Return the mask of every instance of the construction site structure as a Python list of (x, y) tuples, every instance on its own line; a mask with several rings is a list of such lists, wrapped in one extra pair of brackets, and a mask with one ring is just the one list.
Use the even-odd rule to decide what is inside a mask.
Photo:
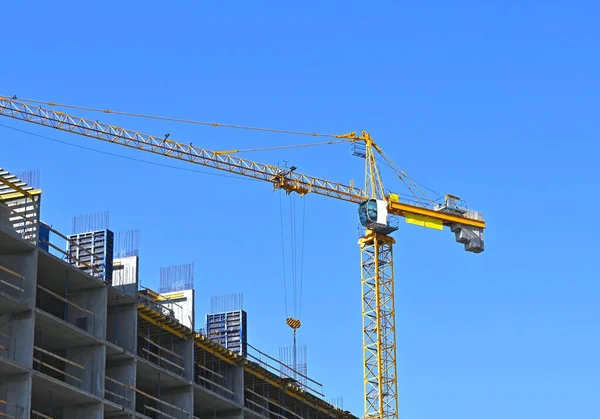
[[(402, 217), (410, 224), (440, 230), (447, 226), (467, 252), (480, 253), (484, 251), (484, 231), (486, 224), (481, 213), (467, 208), (465, 203), (455, 196), (447, 194), (443, 201), (430, 199), (418, 183), (411, 179), (382, 149), (366, 131), (343, 134), (324, 134), (222, 124), (138, 114), (19, 98), (15, 97), (0, 97), (0, 116), (48, 127), (102, 141), (220, 170), (270, 183), (273, 188), (300, 195), (315, 194), (348, 202), (358, 205), (358, 216), (364, 232), (359, 241), (361, 255), (364, 415), (365, 419), (396, 419), (398, 415), (398, 382), (397, 375), (393, 245), (396, 241), (389, 235), (398, 229), (397, 217)], [(210, 150), (169, 139), (170, 134), (160, 137), (52, 109), (59, 107), (100, 113), (242, 129), (318, 137), (328, 137), (326, 142), (240, 150)], [(351, 143), (354, 155), (365, 160), (364, 189), (355, 187), (352, 181), (349, 185), (299, 173), (296, 166), (279, 167), (238, 157), (239, 153), (271, 149), (299, 147)], [(385, 189), (378, 162), (385, 164), (406, 187), (410, 194), (402, 194)]]
[(48, 419), (151, 418), (159, 419), (257, 418), (356, 418), (326, 402), (318, 383), (312, 380), (305, 387), (281, 375), (281, 365), (273, 358), (251, 346), (246, 356), (235, 353), (194, 330), (194, 317), (189, 318), (184, 295), (164, 294), (139, 286), (139, 255), (114, 259), (112, 283), (104, 280), (99, 265), (92, 262), (92, 250), (78, 239), (66, 235), (40, 221), (41, 191), (32, 188), (10, 173), (0, 169), (0, 417), (15, 419), (43, 418)]

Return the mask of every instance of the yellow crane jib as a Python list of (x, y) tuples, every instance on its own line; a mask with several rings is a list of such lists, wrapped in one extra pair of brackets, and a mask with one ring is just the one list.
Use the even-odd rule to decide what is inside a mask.
[[(404, 217), (407, 223), (440, 230), (446, 225), (455, 235), (456, 241), (463, 244), (467, 251), (477, 253), (484, 251), (484, 230), (486, 226), (481, 213), (469, 209), (456, 195), (446, 195), (441, 203), (432, 201), (416, 183), (390, 159), (365, 130), (359, 136), (354, 132), (342, 135), (321, 134), (239, 126), (166, 118), (66, 105), (0, 96), (0, 115), (11, 118), (175, 159), (271, 183), (275, 189), (284, 189), (288, 194), (294, 192), (301, 195), (312, 193), (357, 204), (359, 220), (367, 231), (359, 241), (361, 256), (362, 316), (365, 419), (396, 419), (398, 415), (395, 326), (393, 238), (388, 235), (398, 229), (397, 217)], [(154, 136), (45, 108), (41, 106), (56, 106), (115, 114), (161, 119), (224, 127), (293, 134), (333, 137), (342, 142), (353, 143), (354, 155), (365, 159), (365, 180), (364, 189), (335, 182), (298, 173), (296, 167), (282, 168), (237, 157), (240, 152), (267, 150), (275, 147), (240, 150), (213, 151), (174, 141), (164, 136)], [(382, 160), (405, 185), (416, 199), (405, 203), (396, 192), (386, 194), (377, 162)], [(289, 317), (286, 322), (294, 331), (294, 346), (300, 320)], [(318, 144), (305, 144), (301, 146), (313, 146)]]

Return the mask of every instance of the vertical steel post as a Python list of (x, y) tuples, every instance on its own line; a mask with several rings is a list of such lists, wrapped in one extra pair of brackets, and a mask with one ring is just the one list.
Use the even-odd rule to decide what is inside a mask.
[(364, 387), (365, 397), (365, 419), (396, 419), (398, 415), (396, 365), (395, 322), (393, 260), (392, 250), (394, 239), (386, 235), (367, 230), (366, 235), (359, 240), (361, 255), (362, 310), (363, 332)]

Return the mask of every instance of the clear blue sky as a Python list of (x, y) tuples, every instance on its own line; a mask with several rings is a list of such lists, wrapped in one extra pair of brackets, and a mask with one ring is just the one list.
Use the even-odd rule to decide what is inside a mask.
[[(6, 2), (3, 6), (2, 88), (0, 94), (143, 113), (257, 126), (337, 133), (366, 129), (408, 174), (438, 192), (458, 194), (487, 217), (486, 251), (479, 255), (465, 253), (449, 231), (441, 232), (403, 225), (396, 235), (396, 287), (400, 416), (409, 419), (529, 419), (600, 418), (598, 399), (600, 368), (598, 241), (600, 230), (594, 212), (600, 205), (598, 99), (600, 92), (600, 5), (592, 1), (400, 2), (320, 1), (194, 2), (123, 1)], [(14, 171), (38, 167), (42, 175), (44, 220), (68, 233), (72, 215), (110, 209), (112, 229), (141, 228), (143, 285), (158, 286), (159, 266), (195, 262), (199, 314), (207, 312), (210, 296), (243, 291), (250, 322), (250, 342), (276, 355), (279, 347), (290, 343), (283, 294), (279, 195), (267, 184), (171, 169), (82, 150), (0, 127), (1, 165)], [(355, 206), (311, 195), (307, 198), (301, 342), (308, 344), (309, 374), (324, 383), (327, 396), (344, 396), (344, 407), (362, 415), (362, 369), (359, 268)], [(303, 138), (93, 115), (99, 119), (212, 149), (227, 149), (298, 143)], [(288, 159), (302, 172), (342, 182), (362, 178), (362, 162), (344, 145), (321, 149), (262, 153), (251, 156), (268, 164)], [(186, 167), (190, 166), (3, 118), (1, 124), (108, 152)], [(398, 181), (387, 175), (386, 187), (399, 190)]]

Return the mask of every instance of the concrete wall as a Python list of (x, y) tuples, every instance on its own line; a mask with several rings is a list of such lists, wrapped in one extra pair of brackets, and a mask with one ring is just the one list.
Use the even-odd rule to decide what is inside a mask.
[(137, 304), (118, 305), (109, 308), (107, 317), (106, 334), (106, 340), (132, 353), (135, 353), (137, 342)]
[(104, 416), (103, 403), (94, 404), (75, 406), (69, 406), (63, 408), (63, 412), (62, 419), (102, 419)]
[(160, 301), (161, 305), (173, 311), (175, 318), (182, 324), (193, 330), (194, 330), (194, 317), (195, 319), (194, 302), (195, 294), (193, 289), (159, 294), (167, 300)]
[(18, 299), (19, 302), (33, 308), (35, 298), (37, 267), (37, 251), (32, 250), (25, 252), (0, 255), (0, 265), (9, 269), (23, 276), (25, 279), (20, 279), (15, 276), (0, 270), (0, 278), (9, 283), (23, 289), (22, 293), (4, 284), (0, 284), (0, 291), (4, 292)]
[[(99, 397), (103, 397), (104, 393), (105, 360), (106, 354), (106, 348), (104, 344), (98, 345), (70, 348), (65, 351), (65, 358), (83, 366), (84, 370), (72, 365), (66, 365), (65, 370), (67, 373), (82, 379), (82, 383), (70, 383)], [(67, 377), (66, 382), (74, 381)]]
[(27, 373), (7, 377), (3, 377), (0, 381), (0, 399), (6, 400), (9, 404), (9, 405), (0, 404), (0, 416), (3, 414), (11, 415), (8, 417), (15, 417), (28, 419), (29, 418), (31, 398), (31, 375)]
[(17, 313), (12, 313), (0, 316), (0, 332), (11, 337), (7, 338), (2, 337), (0, 344), (7, 347), (8, 351), (0, 352), (0, 356), (5, 356), (10, 359), (23, 366), (28, 367), (32, 365), (34, 334), (34, 317), (32, 311)]
[(178, 417), (183, 417), (187, 418), (193, 416), (193, 390), (191, 386), (185, 386), (187, 387), (166, 389), (161, 392), (161, 399), (165, 402), (175, 406), (189, 413), (186, 416), (183, 412), (167, 407), (163, 406), (164, 411), (173, 416)]
[(135, 256), (120, 258), (114, 259), (113, 264), (114, 267), (113, 274), (112, 286), (120, 290), (127, 295), (132, 296), (136, 296), (138, 291), (139, 273), (139, 257)]
[(87, 325), (87, 332), (100, 339), (104, 339), (106, 334), (107, 291), (105, 287), (81, 291), (69, 292), (68, 299), (79, 306), (96, 314), (94, 315), (89, 314), (72, 306), (68, 308), (67, 322), (78, 325), (83, 323)]
[(118, 381), (126, 386), (123, 386), (110, 381), (105, 381), (105, 389), (117, 394), (125, 398), (123, 399), (113, 396), (107, 395), (106, 398), (133, 410), (135, 409), (135, 400), (136, 392), (127, 387), (136, 387), (136, 362), (132, 359), (128, 359), (111, 362), (112, 361), (107, 362), (106, 369), (106, 376)]

